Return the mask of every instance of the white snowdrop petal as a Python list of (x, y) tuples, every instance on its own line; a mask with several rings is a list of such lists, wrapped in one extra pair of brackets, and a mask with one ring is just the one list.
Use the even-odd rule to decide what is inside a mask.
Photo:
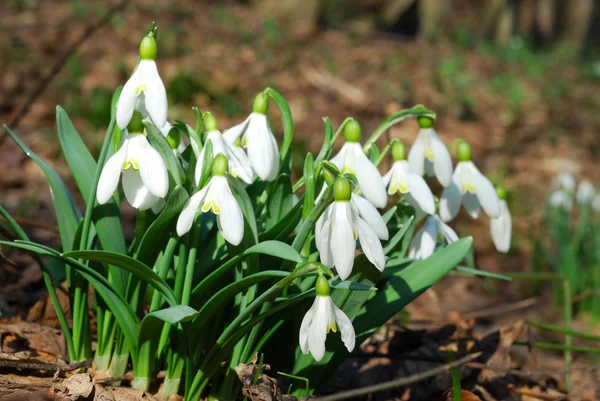
[(167, 194), (169, 185), (167, 168), (159, 152), (152, 147), (144, 135), (135, 135), (131, 140), (130, 151), (133, 155), (138, 163), (140, 176), (144, 184), (153, 195), (160, 198), (164, 198)]
[(464, 205), (465, 209), (470, 216), (475, 219), (478, 218), (481, 208), (477, 195), (467, 192), (462, 196), (462, 204)]
[(351, 196), (351, 201), (356, 207), (360, 215), (369, 225), (375, 232), (378, 238), (386, 241), (389, 237), (389, 233), (386, 225), (381, 215), (373, 205), (368, 201), (361, 196), (353, 193)]
[(432, 129), (432, 140), (431, 144), (434, 157), (434, 170), (436, 177), (442, 186), (447, 187), (450, 183), (452, 177), (453, 169), (451, 157), (449, 151)]
[(244, 231), (244, 219), (240, 207), (230, 189), (226, 178), (221, 176), (217, 176), (212, 178), (215, 180), (219, 180), (214, 183), (218, 185), (219, 206), (220, 212), (217, 217), (217, 221), (219, 230), (225, 239), (232, 245), (239, 245), (243, 239)]
[(237, 125), (223, 132), (223, 138), (231, 144), (235, 145), (235, 143), (244, 133), (248, 126), (249, 121), (251, 116), (248, 116), (244, 121)]
[(320, 217), (317, 222), (315, 229), (315, 240), (321, 263), (328, 267), (333, 267), (333, 256), (331, 252), (330, 238), (331, 228), (331, 216), (333, 209), (333, 205), (330, 205)]
[(425, 222), (423, 234), (420, 241), (419, 248), (419, 253), (420, 259), (426, 259), (434, 253), (436, 246), (437, 242), (438, 228), (436, 221), (434, 217), (429, 217)]
[(99, 204), (105, 204), (113, 195), (118, 185), (124, 163), (127, 155), (126, 150), (128, 141), (126, 140), (118, 151), (108, 159), (103, 168), (98, 183), (96, 197)]
[(153, 123), (158, 127), (162, 127), (165, 125), (167, 118), (168, 106), (166, 90), (164, 85), (159, 75), (156, 64), (154, 60), (141, 60), (138, 69), (144, 68), (143, 75), (146, 87), (145, 96), (145, 106)]
[(136, 92), (139, 85), (138, 74), (138, 68), (125, 84), (118, 99), (116, 109), (116, 122), (119, 128), (123, 130), (125, 129), (131, 120), (134, 110), (136, 102)]
[(348, 351), (348, 352), (352, 352), (355, 346), (355, 342), (356, 338), (355, 331), (351, 321), (343, 311), (334, 304), (332, 300), (331, 301), (334, 311), (336, 320), (339, 328), (341, 332), (341, 336), (342, 340)]
[(230, 172), (232, 175), (237, 176), (243, 181), (250, 185), (254, 181), (255, 175), (248, 157), (241, 148), (224, 141), (222, 142), (229, 162)]
[(123, 180), (122, 185), (127, 200), (131, 206), (139, 210), (146, 210), (152, 207), (158, 199), (158, 197), (154, 196), (144, 184), (139, 173), (134, 171), (130, 168), (123, 172)]
[(177, 235), (182, 236), (188, 232), (191, 228), (197, 211), (204, 200), (206, 194), (209, 188), (210, 183), (198, 192), (191, 197), (186, 203), (183, 209), (178, 218), (176, 227)]
[(438, 228), (441, 232), (445, 240), (448, 244), (458, 241), (458, 236), (454, 230), (440, 219), (435, 216), (434, 217), (438, 225)]
[(345, 155), (348, 148), (348, 142), (346, 142), (342, 147), (338, 153), (337, 155), (330, 159), (330, 162), (334, 164), (340, 171), (343, 169), (344, 165)]
[(335, 202), (331, 218), (330, 244), (335, 267), (341, 279), (344, 280), (350, 276), (354, 260), (356, 241), (354, 229), (354, 222), (349, 220), (350, 210), (348, 210), (350, 206), (348, 202)]
[[(453, 179), (450, 184), (443, 190), (442, 195), (439, 202), (439, 215), (443, 221), (447, 222), (453, 219), (457, 215), (461, 205), (462, 201), (462, 196), (460, 187), (457, 184), (456, 180)], [(458, 170), (453, 174), (457, 175)]]
[(414, 259), (420, 259), (420, 248), (422, 239), (426, 226), (427, 225), (423, 225), (415, 234), (413, 237), (409, 246), (408, 255), (409, 258)]
[(511, 215), (506, 200), (500, 200), (501, 212), (500, 216), (495, 219), (491, 219), (490, 227), (492, 240), (497, 250), (505, 253), (509, 250), (511, 241), (512, 227)]
[(266, 115), (254, 113), (251, 117), (244, 142), (247, 142), (247, 150), (249, 159), (253, 169), (262, 180), (269, 181), (273, 180), (276, 176), (279, 168), (279, 152), (273, 136), (269, 128)]
[(325, 298), (317, 296), (317, 300), (315, 305), (316, 309), (309, 329), (308, 340), (308, 348), (313, 357), (316, 361), (320, 361), (323, 357), (325, 353), (325, 344), (327, 332), (328, 318), (327, 320), (326, 306), (327, 306), (321, 298)]
[(494, 187), (492, 183), (482, 174), (478, 172), (475, 176), (475, 184), (476, 194), (483, 209), (491, 218), (497, 218), (500, 214), (500, 205), (498, 196)]
[(418, 204), (421, 209), (427, 214), (432, 215), (435, 213), (435, 204), (432, 192), (422, 177), (413, 173), (408, 173), (407, 178), (410, 194), (415, 200)]
[(381, 271), (383, 271), (385, 264), (385, 257), (380, 240), (379, 239), (373, 229), (362, 219), (359, 216), (356, 221), (359, 242), (365, 255), (369, 261)]
[(302, 353), (306, 355), (309, 351), (309, 339), (310, 327), (314, 317), (317, 303), (317, 299), (316, 297), (312, 306), (306, 313), (303, 319), (300, 327), (299, 338), (299, 342)]
[(348, 152), (352, 152), (355, 153), (356, 163), (357, 165), (354, 171), (358, 180), (359, 186), (365, 198), (375, 206), (379, 208), (384, 208), (387, 204), (387, 192), (380, 173), (375, 166), (362, 151), (362, 147), (357, 143), (353, 144), (358, 146), (349, 149)]
[(424, 136), (428, 134), (420, 130), (414, 143), (410, 149), (407, 159), (412, 171), (419, 176), (423, 176), (424, 172), (425, 147), (424, 140)]

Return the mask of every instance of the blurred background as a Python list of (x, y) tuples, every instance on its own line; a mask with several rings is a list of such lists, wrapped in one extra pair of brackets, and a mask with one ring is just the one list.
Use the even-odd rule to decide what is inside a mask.
[[(110, 99), (115, 88), (127, 80), (136, 62), (139, 42), (148, 25), (155, 20), (159, 28), (158, 68), (168, 90), (170, 120), (180, 119), (193, 124), (192, 105), (215, 113), (223, 129), (242, 121), (250, 111), (254, 94), (271, 85), (289, 101), (297, 130), (292, 149), (299, 164), (307, 151), (317, 151), (324, 133), (322, 116), (329, 116), (336, 127), (350, 115), (362, 123), (364, 136), (371, 132), (387, 115), (420, 102), (438, 113), (436, 131), (447, 145), (459, 137), (471, 142), (475, 161), (493, 181), (503, 184), (510, 192), (515, 231), (511, 254), (499, 257), (490, 241), (488, 219), (472, 220), (464, 217), (452, 223), (459, 233), (474, 235), (477, 266), (493, 271), (530, 269), (535, 239), (543, 235), (542, 210), (548, 196), (550, 179), (563, 170), (600, 184), (599, 154), (600, 140), (600, 4), (593, 0), (264, 0), (241, 1), (155, 0), (105, 1), (63, 0), (4, 0), (0, 2), (0, 121), (13, 127), (25, 142), (60, 173), (69, 185), (74, 185), (59, 149), (54, 118), (56, 104), (65, 108), (94, 154), (98, 154), (110, 116)], [(0, 137), (0, 202), (26, 225), (36, 228), (37, 238), (55, 243), (54, 215), (44, 174), (1, 132)], [(416, 135), (417, 124), (411, 120), (392, 128), (387, 136), (402, 138), (410, 147)], [(280, 133), (276, 107), (271, 107), (272, 126)], [(39, 272), (33, 274), (18, 286), (26, 289), (28, 280), (39, 283)], [(133, 209), (123, 208), (127, 218), (133, 221)], [(523, 284), (509, 287), (518, 293)]]

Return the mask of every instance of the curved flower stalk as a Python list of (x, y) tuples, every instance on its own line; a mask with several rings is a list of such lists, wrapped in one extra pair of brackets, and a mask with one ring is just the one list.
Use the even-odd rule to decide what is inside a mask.
[(412, 146), (408, 155), (408, 162), (415, 174), (422, 176), (426, 173), (430, 176), (435, 176), (440, 184), (445, 187), (450, 185), (453, 169), (451, 157), (447, 148), (437, 135), (433, 127), (433, 119), (429, 117), (419, 117), (418, 121), (420, 129), (415, 142)]
[(439, 214), (443, 221), (447, 222), (453, 219), (457, 215), (461, 205), (462, 204), (471, 217), (476, 218), (479, 216), (481, 208), (492, 218), (499, 218), (501, 210), (499, 200), (495, 189), (491, 182), (480, 172), (471, 160), (471, 148), (465, 141), (461, 141), (457, 148), (457, 156), (459, 161), (453, 174), (451, 184), (445, 188), (440, 199), (439, 210)]
[[(222, 153), (226, 156), (229, 164), (228, 169), (231, 175), (238, 177), (247, 184), (251, 184), (255, 178), (254, 172), (247, 156), (242, 149), (227, 141), (223, 137), (221, 133), (218, 129), (218, 125), (216, 119), (212, 114), (208, 114), (205, 118), (204, 122), (207, 133), (205, 143), (210, 141), (212, 145), (213, 158)], [(195, 180), (197, 185), (201, 182), (202, 168), (206, 147), (203, 147), (198, 156), (195, 172)]]
[(323, 357), (325, 353), (325, 343), (327, 334), (331, 331), (336, 332), (339, 326), (342, 340), (348, 351), (352, 352), (355, 346), (355, 331), (351, 321), (342, 310), (337, 307), (330, 296), (331, 290), (327, 279), (321, 274), (318, 278), (316, 284), (316, 298), (312, 305), (303, 318), (300, 329), (299, 338), (301, 351), (305, 354), (310, 353), (316, 361), (320, 361)]
[(595, 189), (592, 183), (587, 180), (582, 180), (579, 184), (577, 188), (576, 197), (577, 203), (580, 205), (586, 205), (592, 202), (596, 193)]
[(396, 142), (392, 148), (392, 154), (394, 161), (391, 169), (383, 178), (384, 183), (388, 188), (388, 194), (391, 195), (398, 193), (402, 194), (405, 198), (415, 209), (418, 219), (422, 214), (435, 215), (435, 204), (432, 192), (422, 177), (414, 173), (406, 160), (406, 148), (402, 142)]
[(413, 259), (426, 259), (434, 253), (437, 245), (443, 245), (453, 243), (459, 239), (454, 230), (443, 222), (437, 215), (427, 217), (424, 224), (417, 232), (411, 241), (409, 248), (408, 256)]
[(334, 185), (334, 203), (328, 207), (318, 220), (315, 227), (315, 239), (321, 262), (328, 267), (335, 267), (341, 279), (345, 281), (350, 275), (353, 267), (357, 238), (369, 262), (370, 261), (382, 272), (385, 266), (385, 258), (380, 239), (387, 240), (389, 235), (386, 225), (378, 211), (365, 199), (360, 196), (351, 193), (351, 186), (347, 179), (341, 176), (336, 179)]
[(511, 242), (512, 230), (512, 223), (511, 216), (506, 199), (507, 194), (505, 189), (497, 185), (496, 189), (500, 202), (500, 207), (501, 211), (499, 217), (492, 219), (490, 224), (491, 236), (496, 249), (500, 252), (507, 253), (509, 250)]
[(228, 171), (228, 162), (226, 156), (221, 153), (213, 159), (213, 176), (207, 185), (189, 199), (182, 211), (177, 221), (176, 230), (178, 235), (182, 236), (188, 232), (191, 228), (198, 210), (204, 213), (211, 211), (217, 216), (217, 223), (219, 231), (226, 241), (233, 245), (238, 245), (243, 238), (244, 232), (244, 223), (242, 211), (231, 190), (225, 175)]
[(254, 100), (253, 111), (247, 119), (241, 123), (225, 131), (222, 135), (226, 141), (235, 146), (236, 142), (241, 139), (241, 146), (247, 150), (247, 154), (253, 169), (256, 174), (261, 180), (268, 181), (274, 180), (277, 176), (279, 169), (279, 149), (274, 136), (269, 126), (266, 114), (269, 103), (269, 97), (264, 93), (259, 93)]
[(375, 166), (364, 153), (360, 144), (361, 132), (361, 126), (354, 120), (350, 120), (345, 127), (344, 134), (346, 142), (342, 147), (339, 153), (330, 160), (340, 170), (342, 174), (349, 172), (353, 174), (357, 177), (359, 187), (365, 198), (375, 206), (379, 208), (384, 208), (387, 203), (387, 196), (384, 182), (379, 172)]
[(134, 110), (141, 112), (144, 118), (149, 117), (154, 124), (158, 127), (162, 127), (166, 124), (168, 105), (166, 91), (165, 87), (159, 75), (155, 61), (157, 52), (157, 46), (154, 35), (151, 31), (142, 41), (140, 45), (140, 62), (132, 75), (124, 86), (116, 106), (116, 121), (118, 126), (123, 130), (128, 125), (132, 118)]
[(158, 202), (167, 195), (168, 187), (168, 175), (166, 166), (161, 156), (149, 143), (143, 131), (142, 118), (140, 113), (136, 112), (127, 128), (124, 132), (125, 138), (120, 148), (106, 163), (103, 168), (98, 182), (97, 193), (97, 200), (99, 204), (104, 204), (113, 196), (122, 173), (123, 179), (122, 185), (127, 200), (135, 209), (146, 210), (161, 204)]

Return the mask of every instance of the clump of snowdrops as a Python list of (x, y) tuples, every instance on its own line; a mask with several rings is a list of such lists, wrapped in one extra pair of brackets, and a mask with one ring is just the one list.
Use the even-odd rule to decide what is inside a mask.
[[(571, 296), (578, 301), (575, 310), (588, 312), (594, 321), (600, 321), (600, 196), (591, 182), (584, 179), (577, 184), (573, 174), (562, 172), (553, 179), (547, 204), (544, 210), (543, 230), (544, 236), (536, 241), (535, 263), (539, 271), (545, 266), (550, 266), (554, 274), (565, 279), (568, 283)], [(558, 286), (555, 291), (555, 303), (568, 302), (562, 289)]]
[[(5, 125), (8, 135), (43, 169), (51, 189), (62, 247), (58, 250), (32, 241), (5, 209), (0, 208), (19, 240), (0, 243), (32, 252), (42, 269), (44, 280), (62, 326), (71, 362), (94, 358), (96, 368), (118, 377), (132, 364), (135, 377), (131, 385), (147, 391), (155, 371), (166, 370), (161, 394), (184, 394), (187, 400), (196, 400), (208, 393), (218, 399), (234, 399), (240, 388), (233, 368), (260, 353), (279, 371), (309, 380), (309, 392), (314, 392), (354, 348), (414, 299), (458, 265), (471, 248), (471, 237), (460, 239), (448, 224), (463, 206), (474, 219), (482, 209), (491, 217), (491, 235), (500, 252), (509, 249), (511, 226), (505, 190), (493, 186), (472, 161), (471, 147), (463, 140), (455, 145), (458, 163), (454, 168), (449, 151), (434, 130), (435, 113), (420, 105), (392, 114), (365, 140), (359, 122), (349, 117), (335, 130), (328, 118), (324, 118), (323, 144), (317, 155), (306, 154), (302, 174), (294, 183), (290, 176), (294, 128), (291, 112), (285, 99), (271, 87), (256, 95), (250, 115), (238, 125), (222, 130), (214, 114), (194, 108), (196, 120), (191, 126), (181, 121), (169, 122), (166, 91), (157, 69), (158, 31), (153, 23), (141, 41), (139, 62), (128, 81), (113, 96), (110, 121), (100, 154), (92, 156), (63, 108), (57, 107), (58, 140), (85, 205), (82, 211), (58, 174), (34, 153)], [(398, 140), (378, 145), (378, 140), (387, 129), (407, 118), (417, 118), (420, 129), (411, 150)], [(126, 238), (120, 219), (120, 208), (137, 208), (134, 238)], [(71, 318), (69, 323), (57, 300), (56, 288), (64, 279), (68, 284)], [(281, 119), (282, 135), (273, 133), (269, 119), (275, 106)], [(437, 203), (426, 181), (435, 177), (444, 188)], [(382, 176), (378, 167), (390, 153), (394, 161), (390, 170)], [(344, 143), (338, 153), (333, 152), (337, 140)], [(91, 327), (91, 318), (95, 319), (95, 337)]]

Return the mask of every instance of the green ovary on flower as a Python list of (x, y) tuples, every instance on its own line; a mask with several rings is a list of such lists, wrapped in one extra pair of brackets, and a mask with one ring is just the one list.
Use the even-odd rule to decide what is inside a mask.
[(346, 178), (342, 177), (338, 177), (335, 182), (333, 192), (335, 201), (349, 201), (351, 197), (352, 192), (350, 183)]
[(344, 129), (344, 136), (347, 142), (360, 142), (361, 138), (361, 127), (359, 123), (355, 120), (353, 119), (349, 121), (348, 122)]

